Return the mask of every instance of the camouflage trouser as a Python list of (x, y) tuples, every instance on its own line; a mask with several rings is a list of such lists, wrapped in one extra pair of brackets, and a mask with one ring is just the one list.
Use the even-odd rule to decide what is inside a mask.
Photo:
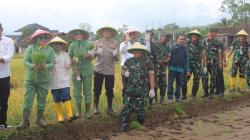
[(123, 107), (121, 111), (121, 117), (123, 118), (127, 118), (124, 120), (128, 120), (129, 117), (132, 112), (135, 111), (137, 112), (137, 119), (140, 120), (144, 120), (145, 113), (144, 106), (144, 99), (143, 95), (142, 97), (126, 96), (124, 98), (124, 102)]
[(247, 85), (250, 86), (250, 60), (248, 60), (245, 66), (245, 77), (247, 81)]
[(244, 78), (244, 75), (246, 63), (240, 62), (236, 63), (238, 62), (233, 62), (232, 64), (231, 73), (231, 77), (235, 78), (237, 74), (237, 73), (239, 69), (239, 76), (240, 78)]
[(156, 92), (155, 96), (156, 94), (155, 98), (157, 99), (158, 98), (157, 95), (157, 91), (159, 87), (160, 91), (160, 98), (163, 99), (165, 98), (167, 84), (166, 83), (166, 69), (164, 69), (158, 72), (156, 77), (155, 80), (155, 94)]
[(200, 63), (198, 62), (196, 63), (190, 63), (190, 67), (191, 71), (190, 72), (190, 76), (186, 76), (186, 72), (184, 76), (183, 75), (182, 91), (182, 95), (183, 97), (187, 97), (187, 84), (191, 77), (191, 75), (192, 73), (194, 77), (193, 78), (192, 94), (192, 96), (196, 96), (199, 86), (200, 79), (202, 75), (202, 67)]
[(208, 83), (209, 81), (208, 76), (209, 73), (210, 77), (210, 95), (215, 93), (216, 83), (216, 78), (218, 70), (218, 65), (208, 65), (207, 69), (208, 71), (207, 73), (203, 73), (202, 78), (203, 87), (205, 95), (206, 96), (208, 96)]

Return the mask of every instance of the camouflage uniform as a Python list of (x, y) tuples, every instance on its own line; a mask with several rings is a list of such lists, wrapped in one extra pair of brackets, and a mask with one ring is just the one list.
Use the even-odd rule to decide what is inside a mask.
[(130, 73), (128, 77), (128, 81), (126, 89), (126, 95), (124, 98), (124, 103), (123, 107), (121, 111), (122, 124), (128, 125), (127, 124), (130, 115), (133, 110), (137, 111), (137, 118), (139, 123), (143, 124), (144, 122), (144, 118), (145, 112), (144, 107), (145, 95), (146, 97), (148, 92), (149, 86), (148, 88), (149, 83), (148, 76), (150, 72), (153, 72), (153, 64), (149, 59), (145, 59), (145, 57), (143, 57), (139, 59), (134, 58), (130, 58), (126, 61), (124, 65), (124, 69)]
[(246, 63), (245, 70), (245, 77), (247, 81), (247, 85), (249, 89), (250, 87), (250, 61), (249, 59)]
[(214, 94), (215, 93), (216, 85), (216, 80), (218, 72), (219, 66), (219, 56), (222, 52), (223, 44), (222, 42), (216, 39), (210, 40), (207, 39), (202, 42), (202, 46), (204, 47), (206, 53), (207, 61), (207, 68), (208, 72), (206, 73), (203, 73), (202, 79), (203, 87), (205, 95), (206, 96), (208, 96), (208, 73), (210, 74), (210, 95)]
[(186, 76), (185, 77), (186, 73), (183, 78), (182, 92), (182, 96), (183, 98), (187, 98), (187, 83), (190, 79), (192, 73), (194, 75), (193, 79), (192, 96), (196, 96), (199, 86), (200, 79), (202, 75), (202, 66), (201, 57), (203, 49), (201, 42), (196, 43), (198, 44), (193, 43), (189, 40), (186, 44), (186, 46), (189, 51), (189, 60), (190, 76)]
[[(149, 41), (149, 44), (150, 48), (147, 48), (151, 50), (147, 50), (150, 52), (147, 52), (145, 56), (144, 56), (147, 61), (151, 61), (153, 65), (154, 71), (156, 74), (157, 68), (156, 70), (157, 66), (157, 59), (156, 61), (157, 53), (157, 48), (155, 43), (151, 41), (150, 43)], [(147, 105), (150, 110), (153, 102), (153, 100), (154, 98), (149, 99), (147, 95), (147, 99), (145, 99), (146, 105), (146, 107)], [(147, 86), (148, 88), (147, 89), (149, 90), (149, 83), (147, 80), (148, 85)], [(157, 87), (157, 82), (155, 82), (155, 87)], [(155, 99), (157, 100), (157, 95), (156, 93)], [(156, 76), (155, 74), (155, 78), (156, 80)]]
[[(156, 62), (156, 66), (155, 71), (156, 69), (155, 87), (156, 99), (157, 97), (157, 90), (159, 87), (160, 91), (160, 95), (162, 101), (165, 97), (167, 84), (166, 83), (166, 71), (167, 63), (169, 62), (166, 62), (169, 58), (171, 54), (171, 47), (168, 45), (164, 45), (159, 43), (158, 45), (157, 43), (157, 51)], [(159, 62), (161, 61), (165, 62), (162, 64)]]
[(236, 76), (239, 69), (239, 76), (240, 78), (244, 78), (245, 65), (246, 65), (248, 58), (248, 43), (246, 42), (245, 44), (241, 45), (240, 44), (239, 40), (235, 40), (232, 44), (231, 50), (235, 51), (234, 52), (233, 60), (232, 61), (231, 75), (234, 79)]

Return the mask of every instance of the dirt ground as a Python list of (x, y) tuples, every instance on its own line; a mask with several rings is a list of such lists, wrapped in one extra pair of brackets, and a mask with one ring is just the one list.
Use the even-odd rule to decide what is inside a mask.
[[(190, 100), (186, 102), (178, 104), (184, 111), (184, 115), (178, 116), (173, 106), (174, 105), (155, 105), (152, 110), (148, 110), (145, 123), (146, 129), (142, 130), (130, 130), (129, 132), (123, 133), (119, 132), (119, 121), (118, 117), (106, 117), (100, 116), (91, 120), (79, 120), (70, 124), (60, 125), (53, 125), (46, 129), (34, 128), (23, 131), (12, 131), (9, 135), (8, 139), (19, 140), (44, 140), (42, 139), (51, 140), (81, 140), (86, 139), (123, 140), (141, 140), (139, 139), (147, 140), (156, 139), (173, 140), (177, 139), (192, 140), (205, 140), (216, 139), (220, 140), (237, 139), (248, 139), (250, 136), (250, 93), (245, 93), (240, 95), (238, 94), (228, 96), (224, 98), (206, 99)], [(130, 119), (133, 120), (134, 116)]]
[(186, 140), (248, 140), (250, 137), (250, 101), (248, 104), (239, 106), (229, 111), (222, 111), (218, 113), (214, 113), (209, 115), (194, 117), (188, 119), (180, 120), (176, 120), (174, 124), (169, 121), (164, 122), (159, 126), (153, 129), (149, 130), (133, 130), (129, 132), (120, 134), (116, 136), (113, 136), (109, 139), (114, 140), (137, 140), (141, 139), (146, 140), (181, 140), (179, 139)]

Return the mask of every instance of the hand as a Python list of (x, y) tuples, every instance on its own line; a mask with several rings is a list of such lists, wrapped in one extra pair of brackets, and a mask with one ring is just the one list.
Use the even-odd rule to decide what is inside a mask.
[(132, 38), (128, 35), (130, 34), (126, 34), (125, 39), (125, 43), (129, 42), (131, 39)]
[(114, 57), (117, 56), (117, 52), (118, 53), (116, 49), (115, 48), (112, 52), (112, 54)]
[(46, 70), (47, 68), (47, 64), (40, 64), (40, 69), (42, 70)]
[(41, 67), (39, 65), (33, 64), (32, 63), (32, 68), (33, 70), (37, 70)]
[(224, 60), (223, 65), (225, 67), (227, 67), (227, 60)]
[(126, 71), (125, 73), (125, 77), (129, 77), (130, 74), (129, 71)]
[(155, 96), (155, 92), (154, 89), (150, 89), (149, 93), (149, 97), (152, 98), (156, 97)]
[(77, 57), (73, 57), (73, 60), (72, 58), (71, 63), (72, 65), (76, 65), (78, 62), (78, 58)]
[(93, 56), (87, 52), (85, 54), (84, 52), (83, 58), (85, 59), (89, 59)]
[(0, 58), (0, 63), (5, 63), (5, 62), (4, 58)]
[(207, 72), (207, 67), (203, 67), (203, 73), (206, 74)]

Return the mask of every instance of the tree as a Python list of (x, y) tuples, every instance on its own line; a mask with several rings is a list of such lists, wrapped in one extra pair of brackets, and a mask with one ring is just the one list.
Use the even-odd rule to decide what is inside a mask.
[(220, 19), (220, 24), (223, 26), (227, 26), (227, 19), (228, 18), (224, 17)]
[(176, 26), (176, 23), (173, 23), (165, 25), (164, 24), (163, 31), (168, 32), (173, 32), (180, 28), (177, 24)]
[(125, 33), (128, 29), (129, 25), (123, 24), (122, 27), (118, 28), (117, 32), (118, 30), (118, 34), (116, 38), (116, 39), (118, 42), (122, 42), (123, 40), (123, 36), (124, 38)]
[(93, 26), (89, 23), (80, 23), (79, 26), (79, 28), (87, 31), (87, 32), (91, 32), (93, 28)]
[(33, 30), (29, 28), (25, 29), (22, 31), (21, 39), (25, 39), (26, 38), (32, 34), (33, 34), (34, 30)]
[(240, 21), (242, 21), (242, 19), (247, 19), (250, 15), (250, 0), (223, 0), (222, 4), (219, 10), (223, 12), (229, 13), (231, 16), (232, 22), (235, 26), (235, 24), (239, 24)]

